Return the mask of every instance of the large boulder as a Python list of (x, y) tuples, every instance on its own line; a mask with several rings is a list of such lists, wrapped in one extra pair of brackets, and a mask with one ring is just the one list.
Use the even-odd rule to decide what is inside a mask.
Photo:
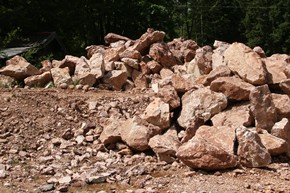
[(172, 52), (170, 50), (167, 44), (163, 42), (161, 43), (156, 43), (151, 45), (149, 53), (150, 57), (152, 58), (164, 67), (169, 68), (170, 68), (175, 65), (179, 64), (176, 59)]
[(121, 61), (122, 61), (127, 65), (133, 68), (134, 69), (139, 70), (140, 66), (138, 60), (130, 58), (122, 58)]
[(171, 110), (178, 108), (180, 105), (180, 99), (177, 92), (176, 91), (173, 86), (169, 85), (167, 85), (158, 89), (158, 91), (157, 96), (162, 99), (165, 103), (169, 104)]
[(59, 64), (53, 67), (57, 67), (62, 68), (68, 67), (70, 71), (70, 73), (72, 76), (75, 70), (75, 68), (80, 59), (81, 58), (75, 57), (77, 56), (66, 55), (64, 59), (59, 63), (57, 63)]
[(221, 92), (227, 96), (230, 100), (240, 101), (245, 100), (249, 100), (249, 95), (252, 89), (255, 88), (254, 86), (248, 83), (237, 77), (233, 76), (234, 77), (220, 77), (210, 83), (210, 89), (216, 92)]
[(266, 166), (271, 163), (271, 155), (262, 143), (260, 138), (258, 134), (256, 132), (246, 128), (242, 126), (236, 129), (236, 136), (239, 144), (237, 154), (238, 152), (239, 162), (240, 164), (247, 167), (262, 167)]
[(162, 42), (165, 36), (165, 33), (162, 31), (154, 31), (154, 30), (149, 28), (146, 33), (144, 33), (138, 40), (137, 39), (135, 43), (131, 48), (131, 50), (136, 50), (142, 54), (143, 56), (145, 51), (146, 52), (153, 43)]
[(172, 85), (178, 93), (184, 93), (188, 91), (193, 88), (194, 88), (195, 84), (196, 77), (192, 74), (183, 74), (177, 73), (172, 76)]
[(232, 75), (232, 73), (230, 69), (229, 70), (228, 66), (222, 65), (220, 66), (218, 66), (209, 73), (205, 78), (203, 82), (203, 85), (208, 86), (212, 83), (211, 82), (220, 77), (228, 77)]
[(129, 41), (130, 39), (124, 36), (113, 33), (108, 33), (104, 38), (105, 42), (109, 44), (112, 43), (116, 42), (120, 40)]
[(220, 66), (222, 66), (226, 65), (226, 63), (224, 59), (224, 55), (223, 57), (225, 50), (231, 45), (228, 43), (216, 40), (215, 41), (213, 45), (213, 46), (215, 49), (213, 50), (212, 59), (212, 68), (213, 70)]
[(202, 88), (195, 90), (191, 90), (185, 93), (182, 98), (182, 109), (179, 117), (177, 121), (181, 127), (185, 128), (187, 135), (183, 141), (187, 141), (195, 134), (195, 130), (203, 123), (210, 119), (211, 117), (220, 112), (227, 107), (227, 99), (225, 95), (221, 93), (217, 93), (213, 91), (206, 87), (207, 88)]
[(223, 169), (235, 167), (237, 164), (237, 158), (234, 154), (235, 134), (235, 129), (228, 127), (219, 127), (201, 126), (197, 131), (195, 136), (187, 142), (180, 146), (177, 152), (177, 157), (184, 163), (190, 167), (211, 170)]
[(172, 40), (173, 41), (167, 43), (171, 51), (174, 55), (174, 56), (178, 58), (178, 60), (182, 62), (182, 63), (186, 62), (190, 62), (195, 56), (195, 53), (198, 48), (198, 47), (197, 43), (192, 40), (185, 40), (182, 38), (176, 38)]
[(168, 104), (164, 102), (159, 98), (155, 98), (147, 107), (142, 117), (144, 119), (148, 122), (154, 125), (158, 126), (162, 129), (165, 129), (170, 127), (170, 109), (169, 104)]
[(213, 126), (226, 126), (230, 127), (235, 128), (242, 126), (248, 127), (249, 126), (253, 126), (254, 122), (254, 119), (250, 112), (250, 105), (248, 102), (244, 102), (246, 103), (239, 104), (231, 107), (213, 116), (211, 119)]
[(106, 121), (106, 124), (104, 124), (103, 129), (99, 138), (102, 143), (106, 145), (115, 143), (121, 140), (121, 137), (119, 129), (120, 125), (123, 121), (119, 119), (117, 119), (111, 118)]
[(265, 130), (261, 130), (263, 131), (260, 134), (259, 132), (259, 136), (263, 145), (264, 145), (271, 155), (274, 156), (280, 155), (288, 152), (288, 144), (285, 140), (274, 136), (270, 134)]
[(290, 97), (289, 95), (281, 94), (271, 93), (272, 100), (276, 109), (277, 115), (277, 120), (281, 120), (283, 118), (290, 118)]
[(28, 62), (27, 63), (26, 59), (20, 56), (17, 55), (12, 58), (6, 61), (6, 66), (0, 69), (0, 74), (12, 77), (18, 80), (22, 80), (29, 76), (36, 75), (40, 74), (40, 71), (34, 66)]
[(104, 82), (105, 82), (111, 85), (113, 89), (119, 91), (121, 90), (123, 85), (126, 83), (127, 79), (127, 73), (125, 71), (121, 70), (115, 70), (108, 72), (104, 77)]
[(48, 72), (45, 72), (39, 75), (30, 76), (24, 79), (25, 86), (26, 85), (32, 87), (42, 87), (49, 83), (51, 80), (52, 82), (52, 76), (50, 71), (46, 71)]
[(263, 58), (263, 62), (265, 63), (266, 68), (268, 72), (268, 84), (278, 84), (282, 81), (286, 80), (287, 79), (287, 75), (285, 72), (288, 64), (287, 63), (283, 58), (278, 58), (274, 55), (272, 56), (267, 58)]
[(213, 52), (211, 47), (209, 46), (205, 46), (196, 50), (196, 54), (195, 57), (192, 62), (193, 62), (193, 64), (198, 66), (199, 69), (201, 74), (209, 74), (212, 69), (212, 56)]
[(272, 100), (272, 98), (268, 85), (264, 85), (262, 86), (258, 86), (251, 90), (250, 95), (250, 100), (251, 104), (250, 108), (253, 115), (255, 119), (257, 129), (264, 129), (270, 132), (273, 126), (277, 120), (277, 117), (276, 108)]
[(258, 54), (252, 50), (252, 49), (241, 43), (232, 43), (224, 53), (224, 57), (225, 61), (232, 72), (236, 73), (238, 75), (245, 81), (250, 83), (254, 85), (262, 85), (266, 83), (267, 83), (267, 73), (265, 65)]
[[(92, 74), (91, 73), (90, 62), (84, 57), (80, 57), (75, 67), (74, 78), (73, 76), (74, 81), (80, 84), (85, 85), (93, 86), (94, 85), (96, 81), (96, 77)], [(92, 56), (91, 58), (93, 58)]]
[(51, 73), (54, 84), (56, 87), (60, 87), (63, 83), (68, 84), (72, 83), (72, 80), (69, 72), (69, 68), (68, 67), (62, 68), (61, 68), (56, 67), (51, 69)]
[(149, 140), (149, 145), (158, 157), (160, 161), (172, 162), (176, 156), (176, 152), (180, 146), (182, 144), (181, 143), (178, 138), (177, 132), (175, 128), (171, 128), (162, 135), (156, 135)]
[(103, 77), (105, 72), (105, 65), (103, 55), (99, 53), (95, 53), (97, 54), (93, 54), (91, 58), (90, 58), (88, 63), (90, 68), (90, 74), (94, 75), (97, 80)]
[(285, 118), (284, 117), (281, 121), (277, 122), (276, 122), (271, 131), (271, 134), (276, 137), (282, 139), (286, 141), (288, 145), (287, 154), (290, 159), (290, 124), (289, 119)]
[(120, 124), (119, 129), (119, 131), (121, 135), (122, 140), (131, 147), (139, 151), (143, 151), (148, 149), (149, 147), (148, 143), (149, 143), (150, 138), (158, 134), (160, 134), (161, 130), (161, 128), (157, 126), (151, 124), (147, 122), (139, 117), (135, 116), (134, 118), (127, 119), (124, 123)]

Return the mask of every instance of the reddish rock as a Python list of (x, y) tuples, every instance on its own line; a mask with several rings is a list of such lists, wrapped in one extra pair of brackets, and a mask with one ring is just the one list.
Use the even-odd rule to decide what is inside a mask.
[(279, 86), (283, 92), (287, 94), (288, 95), (290, 95), (290, 79), (286, 79), (286, 80), (281, 81), (279, 85)]
[(254, 131), (252, 131), (244, 127), (240, 127), (236, 129), (236, 134), (239, 146), (238, 147), (238, 151), (239, 163), (244, 166), (249, 167), (262, 167), (266, 166), (271, 163), (271, 155), (262, 143), (260, 138), (258, 134)]
[(162, 67), (159, 63), (154, 60), (150, 61), (147, 63), (148, 68), (154, 73), (159, 73), (162, 68)]
[(142, 56), (139, 51), (135, 50), (130, 50), (130, 48), (127, 49), (123, 52), (119, 54), (119, 55), (121, 59), (124, 58), (129, 58), (139, 60), (143, 57)]
[(168, 104), (164, 102), (159, 98), (155, 98), (147, 107), (142, 117), (144, 119), (148, 122), (154, 125), (158, 126), (162, 129), (165, 129), (170, 127), (170, 109), (169, 104)]
[(268, 85), (262, 85), (264, 86), (259, 86), (251, 90), (250, 95), (250, 100), (251, 104), (250, 108), (253, 115), (255, 119), (256, 127), (259, 129), (264, 129), (270, 132), (270, 131), (274, 124), (277, 120), (277, 115), (275, 106), (272, 100), (272, 98)]
[(124, 123), (119, 126), (119, 130), (121, 135), (122, 140), (129, 146), (139, 151), (143, 151), (149, 148), (149, 145), (148, 145), (150, 138), (158, 134), (160, 134), (161, 130), (158, 126), (155, 126), (138, 117), (135, 116), (134, 118), (127, 119)]
[(174, 161), (176, 156), (176, 152), (180, 146), (182, 144), (181, 143), (178, 138), (176, 129), (175, 128), (171, 128), (162, 135), (156, 135), (149, 140), (149, 145), (158, 157), (159, 159), (159, 161), (163, 161), (170, 162)]
[(225, 66), (226, 64), (226, 63), (224, 59), (224, 53), (226, 49), (231, 45), (225, 42), (215, 40), (215, 41), (213, 45), (213, 46), (215, 49), (213, 50), (212, 59), (212, 69), (215, 69), (220, 66)]
[(180, 93), (184, 93), (188, 91), (194, 87), (195, 87), (195, 83), (196, 77), (192, 74), (187, 74), (183, 75), (179, 74), (174, 74), (172, 77), (172, 84), (176, 91)]
[(122, 61), (129, 66), (137, 70), (139, 70), (140, 65), (139, 64), (138, 60), (129, 58), (122, 58), (121, 61)]
[(27, 77), (34, 75), (39, 75), (40, 73), (40, 71), (34, 66), (28, 62), (27, 63), (26, 59), (20, 56), (17, 55), (12, 58), (6, 61), (6, 66), (0, 69), (0, 74), (12, 77), (18, 80), (22, 80), (26, 78)]
[(220, 77), (211, 82), (210, 87), (210, 89), (216, 92), (220, 92), (224, 94), (228, 97), (228, 99), (234, 100), (236, 101), (249, 100), (249, 95), (251, 91), (251, 90), (255, 88), (254, 86), (248, 83), (237, 77), (233, 76), (234, 77)]
[[(90, 74), (94, 75), (94, 76), (97, 80), (103, 77), (105, 72), (105, 66), (104, 62), (103, 55), (99, 53), (95, 53), (97, 54), (93, 54), (92, 56), (89, 60), (89, 62)], [(113, 70), (113, 67), (109, 68)]]
[(64, 59), (63, 59), (61, 63), (60, 63), (56, 66), (53, 67), (57, 67), (62, 68), (68, 67), (70, 71), (70, 73), (72, 76), (75, 70), (75, 68), (80, 59), (80, 58), (74, 56), (68, 55), (66, 55)]
[(290, 118), (290, 97), (289, 95), (281, 94), (272, 93), (271, 96), (272, 96), (272, 100), (276, 109), (277, 115), (277, 120), (281, 120), (283, 118)]
[(52, 64), (50, 60), (43, 60), (42, 62), (41, 60), (41, 65), (42, 65), (41, 69), (38, 70), (42, 73), (43, 73), (51, 70), (52, 66)]
[(211, 170), (223, 169), (235, 167), (237, 164), (237, 158), (234, 154), (235, 132), (234, 128), (226, 127), (219, 127), (201, 126), (197, 131), (195, 136), (187, 142), (180, 146), (177, 152), (177, 157), (183, 162), (190, 167)]
[(287, 78), (288, 80), (287, 75), (285, 72), (288, 64), (282, 59), (284, 58), (277, 58), (275, 55), (267, 58), (263, 58), (263, 62), (265, 63), (266, 68), (268, 72), (268, 84), (279, 84), (280, 82), (286, 80)]
[(133, 70), (132, 75), (133, 80), (136, 88), (142, 88), (140, 89), (147, 88), (148, 88), (148, 82), (146, 76), (140, 72), (136, 70)]
[(32, 87), (42, 87), (49, 83), (49, 82), (53, 80), (52, 79), (51, 72), (47, 71), (48, 72), (45, 72), (39, 75), (36, 75), (25, 78), (24, 81), (25, 85)]
[(250, 83), (254, 85), (262, 85), (266, 83), (267, 81), (267, 73), (265, 65), (259, 55), (250, 48), (245, 45), (241, 43), (234, 43), (229, 46), (229, 47), (224, 53), (224, 58), (228, 66), (231, 70), (233, 72), (237, 74), (245, 81)]
[(107, 83), (111, 85), (113, 89), (118, 91), (122, 89), (122, 86), (126, 83), (127, 79), (127, 73), (125, 71), (121, 70), (112, 70), (114, 71), (109, 72), (105, 75), (103, 79), (104, 79), (104, 82)]
[(105, 42), (109, 44), (109, 43), (113, 43), (118, 41), (120, 40), (129, 41), (130, 39), (124, 36), (113, 33), (108, 33), (104, 38)]
[(147, 32), (142, 35), (135, 43), (132, 47), (131, 50), (136, 50), (141, 53), (144, 54), (145, 51), (149, 49), (150, 46), (154, 43), (158, 42), (162, 42), (164, 37), (165, 37), (165, 33), (162, 31), (155, 31), (152, 29), (148, 29)]
[(98, 45), (92, 45), (87, 47), (86, 48), (87, 54), (87, 58), (90, 59), (93, 54), (98, 53), (104, 54), (105, 50), (105, 46), (100, 45), (96, 46)]
[(212, 69), (212, 56), (213, 52), (211, 47), (209, 46), (204, 46), (204, 47), (197, 49), (196, 52), (195, 58), (193, 59), (193, 63), (198, 66), (199, 70), (202, 76), (204, 74), (209, 74)]
[(178, 63), (175, 57), (171, 51), (166, 43), (156, 43), (152, 45), (151, 45), (149, 53), (150, 57), (154, 59), (157, 62), (163, 66), (163, 67), (170, 68), (175, 65), (179, 64)]
[(168, 43), (169, 48), (176, 58), (183, 63), (185, 62), (189, 62), (195, 57), (195, 53), (198, 48), (198, 47), (197, 43), (192, 40), (185, 40), (182, 38), (175, 38), (173, 41), (169, 42)]
[[(96, 77), (95, 75), (91, 73), (90, 61), (88, 61), (85, 57), (81, 57), (78, 61), (75, 67), (74, 80), (80, 84), (85, 85), (93, 86), (96, 82)], [(95, 57), (93, 56), (92, 56), (91, 59)]]
[(280, 155), (288, 152), (288, 144), (285, 140), (274, 136), (270, 134), (265, 130), (263, 130), (262, 133), (259, 134), (259, 136), (263, 145), (264, 145), (271, 155), (274, 156)]
[(157, 95), (159, 97), (166, 103), (169, 104), (171, 110), (174, 109), (175, 109), (180, 106), (180, 99), (176, 91), (173, 86), (168, 85), (161, 88), (159, 88)]
[(258, 53), (261, 58), (266, 58), (266, 55), (264, 51), (260, 46), (257, 46), (253, 48), (253, 51), (257, 53), (257, 55)]
[(111, 118), (106, 121), (107, 123), (103, 126), (103, 130), (99, 138), (101, 142), (105, 145), (107, 145), (115, 143), (121, 140), (121, 136), (119, 130), (120, 123), (121, 125), (123, 121), (119, 119), (115, 119)]
[(119, 54), (123, 52), (126, 49), (124, 45), (121, 46), (116, 48), (109, 48), (104, 51), (104, 60), (105, 62), (109, 62), (114, 61), (114, 62), (119, 60), (120, 58)]
[(53, 68), (51, 69), (51, 73), (53, 80), (54, 84), (56, 87), (60, 87), (63, 83), (68, 84), (70, 84), (72, 81), (71, 77), (69, 73), (69, 68), (67, 67), (63, 68)]
[(244, 126), (246, 127), (254, 125), (254, 119), (250, 112), (250, 106), (248, 102), (244, 103), (241, 103), (243, 104), (233, 106), (213, 116), (211, 119), (213, 126), (226, 126), (230, 127), (235, 128), (242, 126)]
[(203, 82), (203, 85), (208, 86), (212, 83), (211, 82), (220, 77), (228, 77), (232, 75), (231, 71), (227, 66), (223, 65), (219, 66), (218, 66), (214, 69), (207, 75), (206, 76)]
[(272, 135), (285, 140), (290, 146), (290, 123), (288, 119), (286, 118), (284, 118), (280, 121), (275, 123), (275, 124), (271, 130), (271, 133)]

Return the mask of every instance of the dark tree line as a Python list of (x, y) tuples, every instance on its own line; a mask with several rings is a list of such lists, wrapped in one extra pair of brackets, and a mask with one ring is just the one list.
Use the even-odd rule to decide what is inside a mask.
[(215, 39), (229, 42), (240, 41), (252, 46), (258, 45), (265, 49), (268, 54), (273, 53), (290, 53), (290, 0), (217, 0), (106, 0), (51, 0), (47, 1), (41, 0), (0, 0), (0, 48), (5, 46), (11, 40), (22, 36), (27, 33), (46, 31), (55, 31), (68, 49), (68, 53), (73, 54), (78, 56), (84, 54), (84, 49), (87, 45), (96, 44), (104, 44), (103, 36), (110, 32), (121, 34), (133, 39), (138, 38), (149, 27), (156, 29), (166, 31), (168, 40), (176, 37), (183, 36), (184, 38), (196, 40), (199, 45), (212, 44)]

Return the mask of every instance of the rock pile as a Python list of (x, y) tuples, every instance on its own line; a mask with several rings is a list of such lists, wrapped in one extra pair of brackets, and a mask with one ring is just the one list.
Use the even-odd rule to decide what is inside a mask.
[[(200, 47), (192, 40), (175, 39), (167, 44), (163, 40), (166, 33), (150, 29), (137, 40), (110, 33), (104, 38), (110, 46), (98, 46), (94, 45), (87, 47), (87, 57), (66, 56), (62, 61), (43, 61), (41, 70), (36, 68), (18, 55), (7, 61), (7, 65), (0, 70), (1, 79), (8, 75), (12, 81), (19, 80), (24, 82), (27, 87), (46, 86), (51, 82), (57, 87), (63, 88), (72, 87), (88, 89), (103, 88), (119, 91), (126, 91), (138, 88), (149, 93), (151, 97), (151, 102), (142, 114), (131, 117), (108, 117), (103, 124), (99, 138), (105, 146), (115, 145), (121, 141), (135, 151), (153, 150), (161, 161), (171, 162), (178, 160), (191, 167), (211, 170), (231, 168), (241, 165), (248, 167), (262, 167), (268, 165), (271, 161), (271, 156), (286, 154), (290, 155), (290, 102), (290, 56), (285, 54), (275, 54), (267, 58), (260, 47), (252, 49), (241, 43), (228, 43), (216, 41), (213, 47), (208, 46)], [(63, 137), (64, 141), (73, 138), (68, 130)], [(78, 144), (85, 140), (90, 141), (89, 136), (84, 139), (81, 135), (76, 140)], [(87, 180), (92, 181), (101, 179), (94, 178)], [(58, 144), (57, 140), (54, 145)]]

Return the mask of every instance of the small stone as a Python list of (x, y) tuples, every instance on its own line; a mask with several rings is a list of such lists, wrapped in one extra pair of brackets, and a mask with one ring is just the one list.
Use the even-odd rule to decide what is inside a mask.
[(85, 137), (85, 140), (88, 142), (93, 142), (94, 140), (94, 136), (93, 135), (89, 135)]
[(54, 185), (52, 184), (48, 184), (44, 185), (40, 187), (40, 191), (44, 192), (48, 192), (49, 191), (54, 190)]
[(61, 192), (67, 192), (68, 190), (68, 185), (62, 185), (58, 187), (57, 190)]
[(68, 84), (66, 83), (62, 83), (58, 86), (62, 89), (67, 89), (68, 88)]
[(102, 183), (106, 181), (107, 177), (105, 176), (91, 176), (87, 178), (86, 177), (86, 182), (89, 184), (93, 184)]
[(84, 140), (86, 138), (82, 135), (78, 135), (75, 140), (76, 140), (77, 144), (81, 144)]
[(70, 184), (72, 179), (71, 176), (66, 176), (61, 178), (60, 177), (59, 182), (61, 184)]

